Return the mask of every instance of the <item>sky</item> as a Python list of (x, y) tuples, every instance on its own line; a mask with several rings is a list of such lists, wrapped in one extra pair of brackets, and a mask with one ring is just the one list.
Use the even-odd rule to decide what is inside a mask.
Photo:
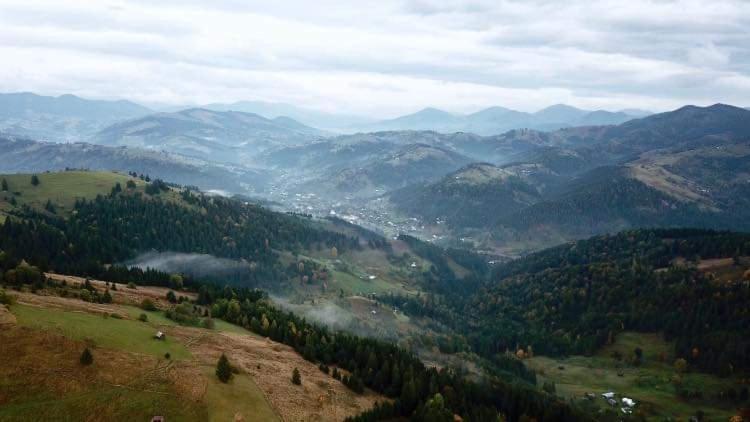
[(490, 106), (502, 106), (531, 112), (559, 102), (584, 108), (616, 110), (630, 108), (663, 111), (686, 104), (707, 105), (720, 102), (750, 107), (750, 0), (503, 1), (363, 0), (354, 1), (155, 0), (68, 0), (64, 1), (0, 0), (0, 92), (29, 91), (47, 95), (73, 94), (96, 99), (124, 98), (147, 104), (198, 104), (252, 100), (279, 102), (336, 113), (391, 117), (430, 106), (456, 112), (469, 112)]

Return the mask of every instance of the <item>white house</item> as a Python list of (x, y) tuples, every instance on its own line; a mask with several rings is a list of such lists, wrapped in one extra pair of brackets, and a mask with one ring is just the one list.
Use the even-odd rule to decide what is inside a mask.
[(621, 400), (623, 404), (624, 404), (629, 407), (634, 407), (636, 404), (637, 403), (633, 400), (629, 398), (625, 397), (624, 396)]

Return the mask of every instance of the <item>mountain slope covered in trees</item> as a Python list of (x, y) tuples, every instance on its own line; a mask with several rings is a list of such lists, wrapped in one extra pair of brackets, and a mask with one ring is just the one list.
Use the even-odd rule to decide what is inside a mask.
[[(158, 180), (144, 186), (140, 183), (113, 186), (109, 194), (99, 195), (92, 200), (78, 200), (69, 215), (59, 217), (54, 209), (14, 206), (0, 229), (0, 264), (6, 280), (16, 286), (45, 287), (39, 271), (46, 270), (121, 282), (135, 281), (146, 284), (171, 285), (173, 279), (169, 274), (107, 265), (119, 262), (144, 249), (202, 252), (248, 260), (251, 270), (242, 283), (246, 286), (270, 286), (280, 279), (279, 251), (321, 245), (342, 250), (359, 247), (357, 239), (324, 229), (304, 218), (272, 212), (234, 200), (204, 196), (188, 190), (174, 190)], [(346, 370), (341, 381), (358, 393), (367, 386), (394, 399), (381, 405), (356, 420), (368, 420), (374, 417), (411, 417), (417, 420), (452, 420), (455, 413), (467, 420), (493, 420), (501, 414), (513, 421), (523, 417), (547, 418), (564, 421), (588, 420), (587, 416), (563, 401), (537, 391), (525, 382), (494, 377), (478, 382), (469, 381), (454, 371), (428, 368), (410, 352), (388, 343), (333, 331), (271, 305), (259, 290), (240, 287), (223, 287), (200, 280), (188, 280), (188, 285), (198, 290), (194, 306), (210, 306), (212, 316), (232, 322), (292, 347), (306, 359), (324, 367), (332, 366)]]

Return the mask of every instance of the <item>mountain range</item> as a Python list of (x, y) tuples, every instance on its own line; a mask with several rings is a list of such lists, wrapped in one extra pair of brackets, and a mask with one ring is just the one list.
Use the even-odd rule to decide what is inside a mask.
[(152, 113), (150, 109), (129, 101), (122, 100), (112, 101), (90, 100), (67, 94), (56, 97), (38, 95), (31, 93), (9, 93), (0, 95), (0, 131), (42, 140), (61, 141), (79, 141), (116, 122), (139, 117)]
[(518, 161), (489, 164), (472, 164), (433, 183), (412, 186), (390, 194), (390, 200), (405, 214), (419, 216), (427, 221), (444, 220), (455, 229), (490, 228), (499, 239), (532, 239), (551, 243), (634, 227), (653, 226), (685, 226), (748, 230), (748, 202), (750, 187), (750, 111), (718, 103), (709, 107), (686, 106), (677, 110), (594, 130), (564, 129), (550, 133), (546, 139), (556, 141), (539, 143), (514, 156)]
[(304, 125), (288, 117), (280, 117), (268, 119), (256, 114), (232, 111), (221, 112), (198, 108), (169, 113), (157, 113), (111, 125), (92, 136), (92, 141), (99, 144), (113, 146), (125, 146), (168, 151), (198, 158), (233, 163), (247, 163), (254, 154), (275, 147), (298, 144), (325, 136), (325, 132)]
[(451, 113), (434, 108), (427, 108), (412, 114), (357, 127), (356, 129), (364, 132), (402, 130), (433, 130), (444, 133), (459, 132), (469, 132), (481, 135), (494, 135), (503, 133), (513, 129), (526, 128), (540, 130), (553, 130), (565, 127), (602, 125), (613, 125), (622, 123), (632, 119), (645, 116), (650, 113), (639, 110), (632, 110), (613, 112), (603, 110), (589, 111), (562, 104), (557, 104), (532, 113), (523, 112), (501, 107), (490, 107), (474, 113), (464, 115)]

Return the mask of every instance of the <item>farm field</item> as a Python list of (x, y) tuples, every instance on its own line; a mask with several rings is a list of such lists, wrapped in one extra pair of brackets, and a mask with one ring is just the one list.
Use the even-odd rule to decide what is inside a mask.
[[(594, 356), (575, 356), (559, 359), (538, 356), (524, 360), (525, 364), (538, 373), (538, 385), (542, 386), (546, 382), (553, 382), (558, 396), (576, 401), (597, 411), (609, 410), (620, 415), (619, 407), (610, 407), (600, 395), (605, 392), (614, 391), (618, 400), (625, 396), (636, 401), (634, 414), (653, 421), (672, 420), (686, 420), (701, 410), (708, 421), (726, 421), (738, 412), (728, 400), (719, 401), (715, 397), (723, 390), (741, 387), (740, 380), (689, 371), (679, 376), (683, 387), (702, 390), (703, 398), (682, 399), (676, 393), (674, 383), (676, 373), (671, 345), (663, 340), (659, 334), (649, 334), (626, 332), (618, 335), (614, 344), (607, 346)], [(638, 367), (625, 362), (627, 358), (633, 356), (636, 347), (643, 350), (643, 363)], [(586, 392), (596, 394), (592, 400), (585, 399)], [(612, 357), (617, 354), (624, 358), (621, 362)]]

